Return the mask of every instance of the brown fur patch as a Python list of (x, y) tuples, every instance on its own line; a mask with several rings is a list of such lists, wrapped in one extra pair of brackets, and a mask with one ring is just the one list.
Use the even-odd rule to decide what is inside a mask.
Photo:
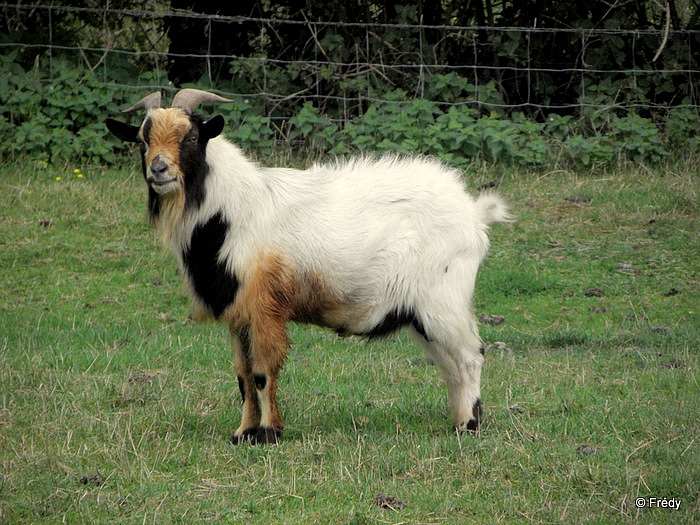
[(257, 392), (259, 401), (261, 404), (265, 402), (269, 403), (269, 411), (261, 411), (261, 426), (272, 429), (281, 431), (284, 427), (284, 423), (279, 413), (277, 401), (278, 374), (274, 373), (267, 376), (267, 384), (265, 390)]
[(343, 332), (359, 319), (363, 318), (370, 306), (363, 306), (358, 302), (342, 296), (336, 292), (321, 272), (307, 272), (300, 280), (299, 287), (295, 299), (294, 315), (293, 320), (300, 322), (309, 323), (332, 328)]
[(334, 307), (338, 302), (334, 297), (332, 290), (320, 274), (312, 273), (306, 273), (301, 279), (298, 292), (295, 303), (294, 320), (301, 322), (306, 322), (321, 325), (326, 324), (326, 313)]
[(288, 342), (286, 331), (286, 323), (292, 318), (296, 285), (295, 271), (279, 255), (261, 255), (255, 260), (253, 270), (243, 276), (241, 288), (234, 304), (223, 314), (222, 318), (235, 326), (248, 328), (250, 334), (253, 351), (253, 371), (262, 371), (279, 370), (285, 359)]
[(156, 156), (160, 155), (168, 164), (170, 174), (178, 180), (179, 190), (160, 197), (161, 208), (158, 225), (162, 240), (166, 245), (170, 239), (175, 226), (182, 218), (185, 206), (184, 175), (181, 170), (179, 157), (180, 147), (183, 138), (191, 128), (191, 123), (187, 114), (179, 108), (162, 109), (162, 108), (152, 110), (149, 114), (151, 125), (148, 140), (148, 149), (145, 160), (146, 166), (150, 166)]
[(158, 109), (152, 110), (149, 114), (151, 121), (151, 126), (148, 140), (149, 150), (145, 160), (149, 165), (156, 155), (161, 155), (165, 157), (171, 165), (171, 169), (177, 169), (179, 172), (179, 147), (182, 140), (185, 135), (191, 128), (191, 123), (187, 114), (179, 108), (172, 108), (168, 109)]

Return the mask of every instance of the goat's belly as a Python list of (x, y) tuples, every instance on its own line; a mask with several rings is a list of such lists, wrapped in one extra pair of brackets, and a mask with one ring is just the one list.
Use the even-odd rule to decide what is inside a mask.
[(322, 310), (298, 312), (292, 319), (297, 322), (307, 323), (332, 329), (341, 337), (356, 335), (373, 338), (387, 335), (406, 326), (413, 326), (420, 333), (424, 332), (422, 322), (413, 308), (400, 307), (396, 306), (390, 307), (383, 304), (381, 308), (376, 305), (344, 304)]
[(303, 305), (296, 310), (292, 320), (296, 322), (312, 324), (319, 326), (334, 329), (339, 335), (349, 335), (359, 333), (364, 319), (367, 317), (370, 307), (356, 304), (331, 304), (325, 303), (319, 308), (308, 308)]

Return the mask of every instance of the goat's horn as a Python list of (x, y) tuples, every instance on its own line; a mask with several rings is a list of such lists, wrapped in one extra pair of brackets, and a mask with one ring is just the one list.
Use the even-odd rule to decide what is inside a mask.
[(179, 91), (174, 97), (172, 104), (173, 108), (177, 107), (183, 109), (186, 113), (191, 114), (200, 104), (207, 103), (220, 103), (231, 102), (233, 101), (215, 94), (195, 89), (187, 88)]
[(151, 109), (161, 107), (161, 92), (155, 92), (145, 97), (135, 104), (129, 108), (121, 112), (124, 113), (131, 113), (140, 109), (144, 109), (147, 111)]

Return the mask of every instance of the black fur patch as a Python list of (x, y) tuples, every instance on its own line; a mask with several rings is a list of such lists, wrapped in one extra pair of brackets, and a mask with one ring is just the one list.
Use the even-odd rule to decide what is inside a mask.
[(430, 340), (426, 332), (422, 323), (416, 314), (412, 309), (404, 310), (395, 309), (390, 312), (373, 328), (366, 332), (357, 334), (371, 338), (376, 338), (385, 336), (406, 326), (412, 324), (418, 333), (422, 335), (426, 340)]
[[(147, 150), (147, 144), (150, 139), (150, 133), (152, 126), (152, 120), (147, 117), (142, 126), (141, 133), (144, 141), (138, 140), (140, 149), (141, 157), (142, 173), (145, 181), (148, 176), (146, 163), (145, 159)], [(159, 216), (160, 210), (160, 200), (158, 194), (148, 185), (148, 213), (151, 223), (153, 224)]]
[(186, 196), (185, 201), (186, 208), (199, 207), (204, 200), (205, 196), (205, 183), (206, 177), (209, 171), (209, 166), (206, 161), (206, 147), (209, 139), (204, 132), (200, 134), (200, 127), (202, 124), (202, 119), (196, 115), (191, 116), (192, 126), (188, 133), (184, 136), (180, 145), (179, 158), (180, 166), (181, 170), (185, 176), (185, 192)]
[(147, 144), (150, 142), (150, 134), (152, 126), (152, 119), (148, 117), (144, 120), (144, 122), (142, 126), (142, 135), (144, 143)]
[(206, 223), (197, 225), (193, 232), (189, 246), (183, 254), (183, 262), (193, 284), (195, 292), (201, 301), (211, 310), (215, 317), (219, 318), (226, 308), (234, 302), (240, 284), (236, 276), (228, 271), (225, 265), (218, 260), (219, 253), (224, 242), (229, 226), (228, 222), (224, 220), (221, 214), (217, 214)]
[[(151, 224), (155, 224), (156, 220), (160, 213), (160, 202), (159, 195), (149, 185), (148, 190), (148, 212)], [(145, 174), (145, 167), (144, 172)]]
[(477, 431), (480, 425), (483, 418), (483, 411), (481, 403), (480, 398), (477, 398), (472, 408), (473, 412), (473, 417), (467, 424), (467, 431)]
[(267, 378), (266, 375), (262, 374), (255, 374), (254, 377), (254, 381), (257, 389), (260, 390), (264, 390), (266, 386), (267, 382)]
[(245, 402), (246, 395), (245, 390), (244, 381), (243, 377), (239, 376), (237, 376), (239, 390), (242, 398), (242, 401)]
[(415, 317), (412, 324), (414, 328), (426, 341), (430, 342), (431, 340), (426, 331), (424, 326), (420, 320), (416, 317)]

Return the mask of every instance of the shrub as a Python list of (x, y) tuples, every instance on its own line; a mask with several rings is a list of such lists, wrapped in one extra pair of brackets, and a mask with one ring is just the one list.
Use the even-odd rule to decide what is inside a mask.
[(58, 61), (54, 66), (54, 80), (47, 82), (42, 80), (40, 70), (24, 71), (15, 61), (15, 52), (0, 57), (0, 69), (9, 73), (0, 76), (0, 104), (3, 108), (0, 120), (3, 142), (0, 148), (0, 157), (14, 159), (26, 157), (45, 162), (65, 162), (73, 158), (82, 158), (90, 161), (111, 163), (116, 160), (115, 152), (121, 147), (111, 139), (103, 123), (105, 115), (117, 113), (123, 105), (122, 91), (101, 82), (91, 73)]
[[(309, 156), (388, 152), (433, 155), (455, 165), (466, 165), (476, 160), (533, 166), (562, 162), (573, 167), (611, 166), (618, 162), (655, 163), (667, 157), (672, 149), (691, 154), (700, 152), (700, 142), (695, 133), (700, 123), (697, 113), (689, 108), (671, 109), (656, 122), (632, 112), (588, 113), (586, 107), (581, 116), (549, 114), (544, 122), (537, 122), (517, 112), (507, 116), (493, 112), (486, 114), (473, 104), (452, 103), (475, 92), (467, 81), (451, 74), (432, 77), (425, 92), (443, 101), (413, 98), (399, 88), (384, 95), (386, 101), (369, 103), (360, 115), (347, 121), (334, 120), (308, 101), (289, 119), (269, 118), (262, 101), (233, 96), (233, 102), (215, 108), (226, 118), (229, 138), (253, 154), (267, 158), (280, 151), (280, 146)], [(107, 115), (115, 115), (136, 98), (136, 92), (102, 82), (91, 71), (73, 66), (60, 59), (54, 59), (53, 80), (44, 81), (41, 66), (27, 71), (20, 66), (15, 51), (0, 57), (0, 66), (7, 74), (0, 76), (0, 131), (4, 139), (0, 146), (0, 159), (31, 159), (43, 163), (76, 161), (106, 164), (116, 163), (118, 153), (127, 149), (112, 138), (102, 122)], [(158, 85), (158, 80), (146, 74), (132, 81), (135, 85)]]

